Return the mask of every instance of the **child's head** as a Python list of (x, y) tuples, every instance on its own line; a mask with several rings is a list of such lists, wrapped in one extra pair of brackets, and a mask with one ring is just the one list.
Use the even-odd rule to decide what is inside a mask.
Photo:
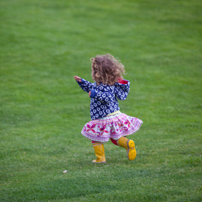
[(114, 85), (114, 83), (118, 82), (118, 78), (119, 80), (125, 72), (124, 65), (117, 60), (111, 55), (109, 54), (105, 54), (107, 55), (98, 55), (94, 58), (91, 58), (92, 64), (92, 76), (93, 80), (95, 80), (98, 85), (101, 83), (110, 85)]

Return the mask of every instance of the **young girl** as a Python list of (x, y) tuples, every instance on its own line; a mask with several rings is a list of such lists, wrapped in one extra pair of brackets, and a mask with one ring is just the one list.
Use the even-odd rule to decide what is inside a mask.
[(139, 130), (143, 122), (139, 119), (134, 117), (129, 116), (119, 111), (118, 100), (125, 100), (128, 95), (130, 88), (130, 83), (128, 80), (124, 80), (122, 76), (125, 73), (124, 66), (110, 54), (104, 55), (98, 55), (94, 58), (91, 58), (92, 64), (91, 68), (92, 70), (92, 78), (96, 83), (92, 83), (81, 78), (77, 76), (73, 76), (78, 83), (81, 88), (88, 93), (91, 100), (90, 109), (90, 113), (92, 121), (86, 123), (81, 132), (82, 135), (91, 140), (94, 148), (97, 159), (92, 161), (94, 163), (105, 163), (106, 161), (103, 143), (108, 141), (110, 139), (113, 144), (120, 146), (126, 149), (129, 160), (134, 160), (136, 156), (135, 144), (133, 140), (128, 139), (125, 137), (134, 133)]

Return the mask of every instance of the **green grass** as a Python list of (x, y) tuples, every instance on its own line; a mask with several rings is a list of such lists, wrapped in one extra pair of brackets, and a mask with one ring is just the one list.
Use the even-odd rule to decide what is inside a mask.
[[(173, 0), (167, 1), (159, 0), (151, 1), (141, 0), (131, 1), (111, 0), (107, 1), (97, 0), (52, 1), (44, 0), (0, 0), (0, 7), (0, 156), (0, 201), (141, 201), (168, 202), (202, 201), (202, 195), (202, 147), (202, 117), (202, 71), (201, 67), (202, 43), (202, 3), (197, 0)], [(74, 74), (91, 81), (90, 56), (109, 53), (120, 59), (125, 66), (127, 73), (125, 78), (131, 81), (131, 90), (126, 101), (120, 102), (121, 111), (129, 115), (138, 117), (144, 121), (141, 130), (130, 138), (136, 141), (137, 157), (132, 163), (127, 160), (125, 150), (115, 146), (109, 142), (105, 144), (107, 163), (103, 165), (95, 165), (90, 162), (96, 157), (90, 141), (83, 137), (80, 132), (84, 124), (90, 120), (88, 95), (81, 90), (73, 79)], [(68, 170), (65, 175), (62, 170)]]

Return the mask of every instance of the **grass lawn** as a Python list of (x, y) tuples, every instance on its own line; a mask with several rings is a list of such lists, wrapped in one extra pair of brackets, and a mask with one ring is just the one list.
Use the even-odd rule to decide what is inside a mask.
[[(167, 1), (161, 0), (148, 1), (144, 0), (111, 0), (107, 1), (99, 0), (95, 1), (91, 0), (62, 0), (58, 1), (42, 0), (0, 0), (0, 201), (100, 201), (112, 201), (145, 202), (152, 201), (173, 202), (202, 201), (202, 126), (202, 25), (202, 3), (198, 0), (171, 0)], [(137, 158), (131, 162), (127, 161), (126, 152), (123, 148), (115, 146), (109, 142), (105, 143), (105, 149), (107, 164), (91, 164), (95, 156), (91, 142), (80, 134), (83, 125), (90, 120), (89, 107), (90, 101), (87, 94), (81, 90), (73, 78), (75, 74), (92, 82), (91, 75), (90, 58), (100, 54), (110, 53), (121, 60), (127, 71), (125, 78), (131, 81), (131, 89), (127, 100), (120, 102), (121, 111), (131, 116), (139, 117), (144, 122), (140, 131), (132, 136), (136, 144)], [(68, 170), (66, 174), (62, 174), (64, 170)]]

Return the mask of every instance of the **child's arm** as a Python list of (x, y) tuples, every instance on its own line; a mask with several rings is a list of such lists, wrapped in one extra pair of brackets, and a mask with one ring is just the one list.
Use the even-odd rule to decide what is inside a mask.
[(74, 78), (77, 82), (81, 82), (81, 78), (77, 76), (74, 76)]
[(125, 100), (127, 98), (130, 88), (130, 82), (127, 80), (119, 80), (119, 83), (116, 83), (115, 86), (115, 94), (117, 98), (121, 100)]
[(87, 92), (88, 94), (89, 92), (92, 88), (93, 84), (91, 82), (84, 80), (86, 79), (81, 79), (80, 77), (76, 76), (74, 76), (75, 79), (79, 85), (82, 89), (83, 90)]

